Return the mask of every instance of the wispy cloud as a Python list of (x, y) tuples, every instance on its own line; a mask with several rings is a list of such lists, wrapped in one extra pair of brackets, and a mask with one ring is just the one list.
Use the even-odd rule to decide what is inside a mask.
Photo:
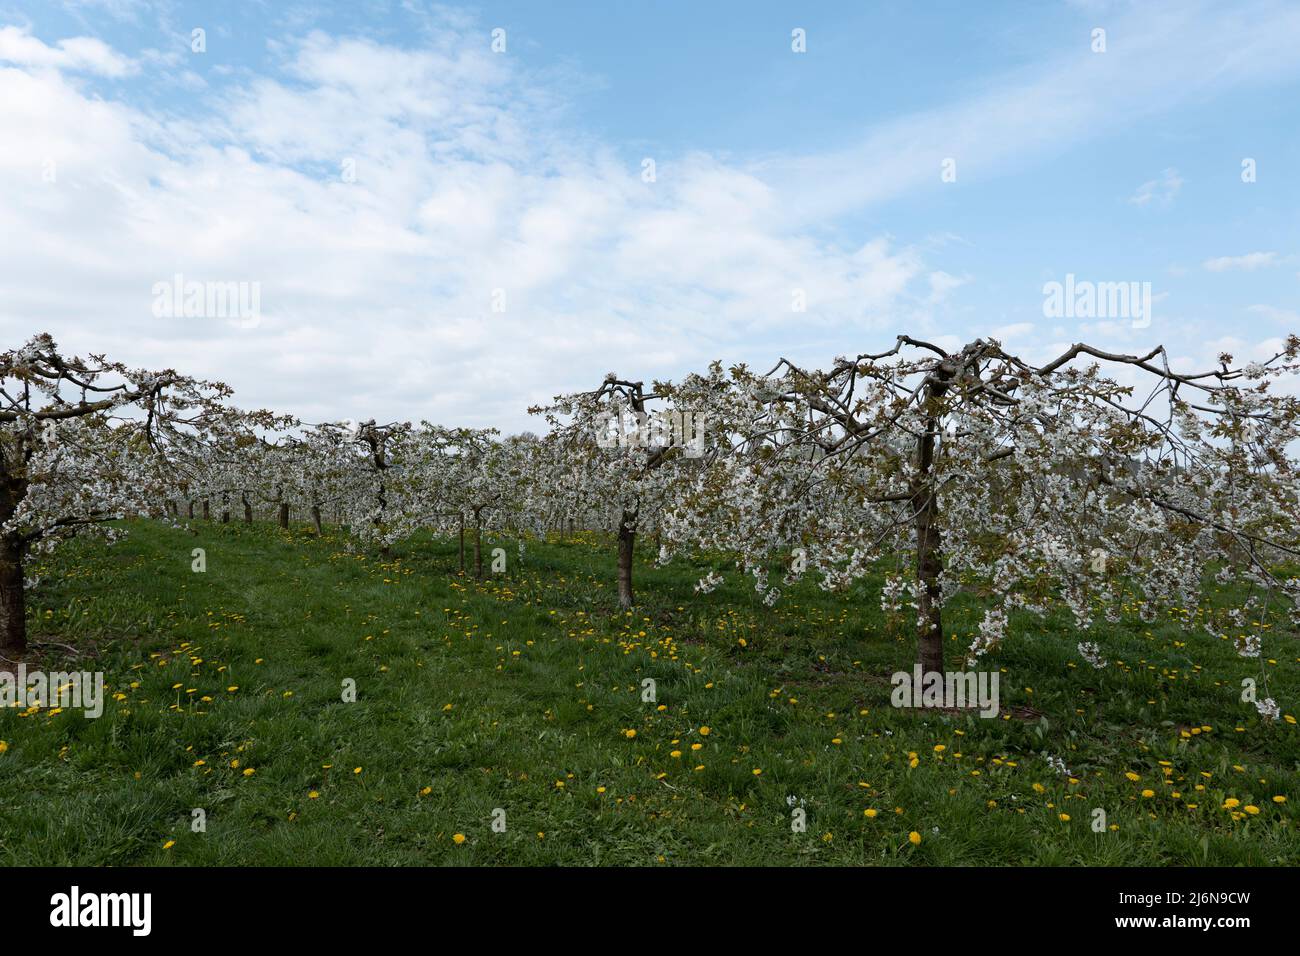
[(1011, 71), (980, 84), (986, 90), (873, 128), (859, 143), (837, 151), (805, 156), (771, 156), (756, 168), (767, 180), (798, 196), (798, 206), (811, 218), (896, 197), (920, 187), (938, 188), (943, 160), (954, 160), (958, 182), (983, 180), (1002, 175), (1096, 137), (1115, 134), (1200, 92), (1224, 93), (1234, 87), (1300, 75), (1300, 59), (1293, 54), (1300, 41), (1300, 7), (1269, 0), (1229, 8), (1207, 3), (1147, 3), (1107, 14), (1110, 41), (1106, 53), (1091, 52), (1088, 29), (1081, 29), (1074, 43), (1065, 42), (1039, 63)]
[(1177, 169), (1171, 167), (1164, 170), (1159, 178), (1148, 181), (1140, 185), (1130, 198), (1129, 202), (1139, 206), (1147, 206), (1154, 202), (1159, 205), (1169, 205), (1180, 191), (1185, 181), (1180, 177)]
[(1300, 329), (1300, 313), (1292, 309), (1284, 309), (1264, 304), (1256, 304), (1248, 307), (1247, 311), (1260, 315), (1270, 321), (1284, 326), (1288, 329)]
[(1239, 256), (1225, 256), (1208, 259), (1202, 264), (1204, 269), (1213, 272), (1238, 271), (1251, 271), (1276, 265), (1279, 261), (1276, 252), (1254, 252)]

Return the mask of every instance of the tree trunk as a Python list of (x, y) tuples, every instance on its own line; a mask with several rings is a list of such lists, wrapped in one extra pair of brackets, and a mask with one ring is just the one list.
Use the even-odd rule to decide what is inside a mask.
[(208, 498), (203, 500), (202, 514), (204, 520), (210, 520), (210, 503)]
[(242, 495), (242, 499), (244, 515), (244, 524), (251, 524), (253, 519), (253, 513), (251, 505), (246, 495)]
[(311, 506), (310, 513), (316, 536), (318, 537), (322, 536), (321, 513), (320, 507), (316, 505)]
[(279, 529), (288, 529), (289, 525), (289, 504), (286, 502), (281, 502), (279, 507), (278, 520)]
[(192, 520), (195, 512), (194, 503), (193, 499), (188, 500), (188, 518)]
[(230, 518), (229, 503), (229, 497), (228, 493), (224, 492), (222, 494), (222, 505), (220, 519), (220, 523), (225, 524), (229, 523)]
[(459, 516), (459, 554), (460, 574), (464, 574), (466, 567), (465, 535), (464, 518), (463, 512)]
[(940, 576), (943, 568), (941, 532), (936, 523), (938, 509), (933, 472), (935, 439), (939, 425), (938, 417), (942, 400), (954, 371), (942, 364), (932, 375), (926, 394), (927, 421), (925, 430), (917, 438), (917, 474), (912, 501), (917, 509), (914, 520), (916, 540), (916, 576), (919, 586), (917, 659), (923, 673), (944, 672), (944, 655)]
[(482, 569), (481, 548), (481, 515), (479, 510), (475, 509), (474, 513), (475, 529), (474, 556), (475, 570), (476, 578), (482, 579), (483, 575)]
[(624, 609), (632, 608), (634, 601), (632, 571), (635, 539), (636, 535), (635, 527), (636, 515), (624, 510), (620, 524), (618, 539), (618, 594), (620, 606)]
[(0, 657), (15, 661), (26, 651), (26, 634), (24, 581), (22, 546), (12, 541), (0, 541)]

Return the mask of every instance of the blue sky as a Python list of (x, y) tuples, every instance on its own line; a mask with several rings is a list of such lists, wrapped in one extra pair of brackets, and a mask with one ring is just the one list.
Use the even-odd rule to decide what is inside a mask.
[[(1223, 348), (1254, 357), (1300, 325), (1300, 5), (1292, 3), (823, 3), (483, 3), (186, 3), (116, 0), (0, 1), (1, 214), (10, 224), (0, 242), (0, 322), (8, 348), (39, 328), (77, 351), (103, 351), (137, 365), (173, 366), (230, 382), (241, 402), (321, 417), (429, 418), (447, 424), (529, 426), (523, 407), (559, 391), (592, 385), (607, 369), (638, 377), (677, 376), (714, 358), (768, 365), (780, 354), (818, 365), (837, 355), (877, 349), (904, 331), (954, 344), (988, 334), (1035, 358), (1079, 340), (1130, 351), (1164, 342), (1179, 362), (1203, 365)], [(259, 320), (160, 319), (150, 311), (152, 286), (180, 272), (190, 279), (259, 283)], [(1150, 282), (1152, 320), (1045, 318), (1043, 284), (1071, 275), (1098, 282)], [(791, 51), (792, 29), (806, 30), (807, 52)], [(193, 28), (206, 30), (206, 52), (191, 51)], [(494, 28), (506, 30), (506, 52), (491, 51)], [(1244, 158), (1256, 161), (1257, 181), (1241, 181)], [(1106, 30), (1106, 52), (1093, 52), (1093, 29)], [(657, 164), (653, 184), (640, 177), (645, 157)], [(340, 163), (351, 160), (357, 181), (341, 182)], [(956, 181), (941, 180), (943, 160), (955, 161)], [(795, 289), (807, 299), (807, 312), (791, 311)]]

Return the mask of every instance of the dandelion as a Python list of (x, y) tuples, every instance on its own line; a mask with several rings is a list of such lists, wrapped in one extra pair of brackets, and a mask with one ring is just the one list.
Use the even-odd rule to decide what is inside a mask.
[(920, 844), (922, 840), (920, 833), (916, 831), (910, 831), (908, 838), (910, 843), (915, 846)]
[(169, 840), (163, 844), (162, 849), (167, 850), (171, 848), (175, 845), (175, 840)]
[(455, 833), (452, 838), (454, 843), (458, 845), (463, 844), (466, 840), (466, 836), (462, 833)]

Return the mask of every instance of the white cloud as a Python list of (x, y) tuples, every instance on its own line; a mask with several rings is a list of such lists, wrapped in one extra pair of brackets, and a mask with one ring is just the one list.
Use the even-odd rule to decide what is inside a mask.
[[(0, 329), (8, 343), (46, 329), (70, 349), (105, 353), (134, 365), (172, 367), (230, 383), (239, 402), (320, 418), (381, 416), (517, 428), (533, 425), (522, 410), (560, 390), (594, 385), (611, 365), (646, 379), (676, 375), (716, 357), (770, 361), (762, 336), (821, 327), (872, 329), (887, 316), (917, 314), (952, 281), (929, 276), (918, 252), (881, 237), (840, 244), (793, 229), (770, 185), (707, 154), (662, 158), (654, 184), (604, 146), (560, 125), (553, 98), (510, 70), (507, 60), (449, 35), (417, 51), (313, 34), (284, 52), (286, 80), (259, 76), (201, 102), (213, 104), (178, 119), (85, 93), (55, 69), (0, 69), (0, 200), (0, 283), (10, 292), (0, 304)], [(255, 329), (218, 319), (158, 319), (152, 313), (152, 287), (180, 272), (187, 280), (260, 283), (262, 322)], [(795, 289), (806, 294), (807, 312), (792, 311)], [(342, 181), (343, 161), (353, 162), (357, 181)], [(492, 311), (494, 290), (504, 292), (505, 312)]]
[(1246, 271), (1253, 271), (1260, 268), (1272, 266), (1278, 263), (1277, 253), (1271, 252), (1255, 252), (1239, 256), (1226, 256), (1209, 259), (1202, 264), (1204, 269), (1213, 272), (1219, 272), (1239, 270)]
[(1265, 304), (1256, 304), (1248, 307), (1246, 311), (1263, 316), (1270, 321), (1286, 326), (1290, 330), (1300, 331), (1300, 311), (1284, 309)]
[(968, 283), (969, 278), (954, 276), (941, 270), (937, 270), (927, 275), (930, 287), (930, 293), (926, 300), (927, 304), (934, 305), (941, 304), (949, 298), (952, 291)]
[(1150, 204), (1154, 201), (1159, 205), (1169, 205), (1180, 191), (1184, 181), (1179, 175), (1176, 168), (1167, 168), (1162, 173), (1160, 178), (1148, 181), (1139, 186), (1133, 195), (1129, 198), (1129, 202), (1139, 206), (1145, 206)]
[(58, 41), (56, 46), (49, 46), (26, 31), (15, 26), (0, 27), (0, 61), (33, 68), (46, 68), (91, 73), (116, 78), (134, 73), (139, 68), (132, 60), (119, 54), (99, 39), (88, 37), (77, 37)]

